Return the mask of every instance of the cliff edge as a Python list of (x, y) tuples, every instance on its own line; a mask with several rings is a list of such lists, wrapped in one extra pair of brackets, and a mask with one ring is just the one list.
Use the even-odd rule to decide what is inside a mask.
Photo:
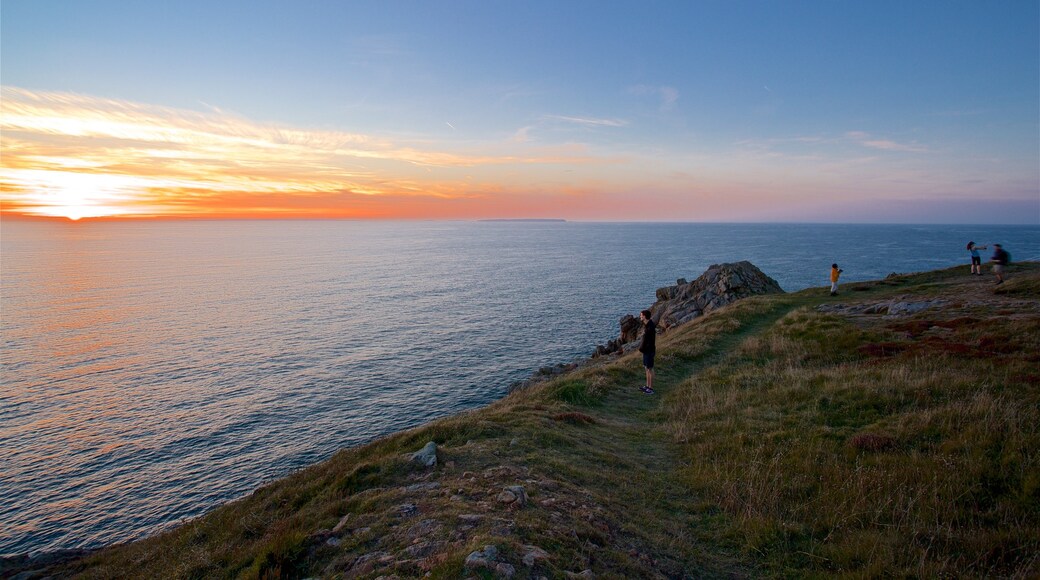
[(0, 563), (0, 576), (106, 578), (634, 578), (852, 576), (964, 576), (1030, 577), (1040, 575), (1040, 318), (1040, 264), (1011, 265), (1005, 285), (967, 274), (967, 266), (844, 285), (842, 294), (831, 298), (825, 288), (751, 296), (723, 307), (692, 299), (705, 294), (681, 283), (661, 291), (655, 313), (673, 324), (658, 341), (657, 395), (642, 395), (642, 361), (633, 354), (597, 358), (581, 368), (512, 393), (494, 404), (350, 449), (160, 535), (59, 564)]

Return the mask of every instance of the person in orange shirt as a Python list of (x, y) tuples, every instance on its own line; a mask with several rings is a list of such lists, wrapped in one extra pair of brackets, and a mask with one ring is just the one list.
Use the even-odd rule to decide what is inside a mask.
[(838, 293), (838, 281), (840, 276), (843, 271), (844, 270), (840, 269), (836, 263), (832, 264), (830, 278), (831, 282), (831, 286), (830, 295), (835, 297)]

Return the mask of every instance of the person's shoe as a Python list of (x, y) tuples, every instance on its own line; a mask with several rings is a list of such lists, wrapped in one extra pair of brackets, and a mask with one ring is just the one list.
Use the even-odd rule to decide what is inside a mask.
[(996, 285), (999, 285), (1005, 283), (1003, 282), (1005, 281), (1001, 280), (996, 283)]
[(836, 292), (832, 292), (831, 291), (830, 296), (834, 297), (832, 296), (837, 296), (837, 293)]
[(652, 388), (645, 386), (640, 389), (644, 394), (651, 395), (653, 395), (655, 392)]

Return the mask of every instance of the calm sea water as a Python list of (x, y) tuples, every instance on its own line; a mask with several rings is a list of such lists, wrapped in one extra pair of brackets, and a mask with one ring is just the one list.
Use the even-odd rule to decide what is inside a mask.
[(130, 223), (2, 223), (0, 325), (0, 554), (94, 546), (141, 537), (244, 494), (271, 479), (377, 436), (490, 402), (542, 365), (575, 360), (617, 334), (619, 317), (650, 305), (656, 288), (699, 275), (711, 264), (749, 259), (791, 291), (826, 284), (831, 262), (840, 263), (849, 282), (968, 263), (965, 242), (1003, 242), (1016, 260), (1040, 257), (1040, 227), (964, 226), (754, 225), (436, 222), (400, 223), (234, 221)]

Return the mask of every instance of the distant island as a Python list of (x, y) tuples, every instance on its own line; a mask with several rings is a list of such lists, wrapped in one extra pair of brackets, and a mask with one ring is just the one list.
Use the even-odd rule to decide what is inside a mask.
[(491, 219), (482, 219), (477, 221), (484, 222), (525, 222), (548, 223), (558, 223), (565, 222), (568, 220), (556, 218), (495, 218)]

